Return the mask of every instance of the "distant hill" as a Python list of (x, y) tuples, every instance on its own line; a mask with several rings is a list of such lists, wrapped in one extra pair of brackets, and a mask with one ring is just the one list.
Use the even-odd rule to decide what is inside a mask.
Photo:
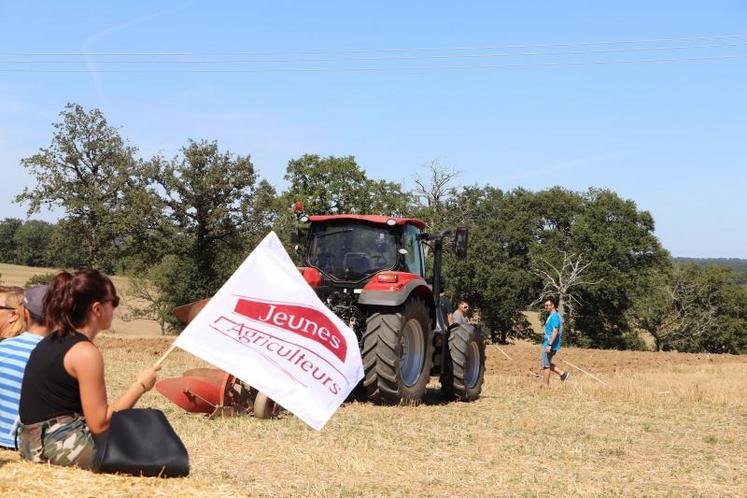
[(733, 258), (698, 258), (676, 257), (672, 259), (676, 263), (692, 263), (703, 266), (722, 266), (730, 268), (737, 275), (737, 283), (742, 286), (747, 286), (747, 259)]

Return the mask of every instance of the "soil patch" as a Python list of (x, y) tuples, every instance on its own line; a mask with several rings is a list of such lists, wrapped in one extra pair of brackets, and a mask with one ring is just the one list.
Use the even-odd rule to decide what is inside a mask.
[[(739, 363), (747, 363), (747, 356), (740, 355), (696, 353), (627, 351), (590, 349), (563, 347), (557, 354), (554, 361), (561, 369), (570, 369), (573, 373), (575, 369), (567, 366), (566, 361), (593, 373), (613, 375), (618, 373), (667, 368), (671, 366), (688, 366), (708, 364)], [(526, 375), (529, 371), (536, 372), (540, 369), (539, 362), (540, 346), (528, 343), (521, 343), (510, 345), (488, 345), (486, 349), (486, 375)], [(501, 351), (510, 356), (510, 361)]]
[[(604, 350), (568, 347), (562, 349), (554, 359), (560, 368), (575, 371), (564, 362), (567, 361), (594, 374), (613, 375), (621, 373), (699, 365), (733, 363), (747, 363), (747, 356), (722, 354), (663, 352), (651, 352)], [(486, 350), (486, 375), (509, 376), (525, 376), (531, 372), (537, 373), (539, 369), (539, 345), (524, 342), (510, 345), (487, 345)], [(137, 337), (107, 335), (98, 336), (96, 342), (103, 350), (123, 350), (129, 353), (145, 353), (156, 357), (166, 351), (174, 340), (175, 336), (161, 337), (141, 336)], [(510, 361), (501, 351), (510, 356)]]

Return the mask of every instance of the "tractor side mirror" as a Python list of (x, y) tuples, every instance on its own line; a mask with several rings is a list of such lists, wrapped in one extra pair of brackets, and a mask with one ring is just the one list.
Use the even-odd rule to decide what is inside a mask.
[(456, 229), (454, 241), (454, 252), (458, 257), (463, 258), (467, 256), (468, 236), (468, 229), (465, 227), (457, 227)]

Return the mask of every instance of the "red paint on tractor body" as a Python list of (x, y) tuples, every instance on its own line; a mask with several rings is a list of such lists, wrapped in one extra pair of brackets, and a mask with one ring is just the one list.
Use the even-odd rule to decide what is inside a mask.
[[(405, 285), (414, 280), (421, 280), (425, 286), (426, 283), (421, 276), (414, 274), (405, 272), (385, 271), (373, 276), (368, 283), (363, 287), (363, 291), (396, 292), (400, 291)], [(397, 277), (395, 282), (391, 281), (393, 275)], [(383, 276), (384, 278), (379, 279), (379, 276)]]
[(320, 287), (323, 281), (321, 273), (316, 268), (308, 267), (299, 267), (298, 269), (307, 283), (313, 288)]
[(316, 222), (326, 222), (338, 220), (353, 220), (364, 221), (377, 224), (387, 224), (388, 220), (394, 220), (396, 225), (411, 224), (421, 229), (425, 229), (426, 223), (420, 219), (412, 218), (391, 217), (378, 215), (366, 215), (345, 214), (341, 215), (315, 215), (309, 216), (309, 221), (313, 223)]

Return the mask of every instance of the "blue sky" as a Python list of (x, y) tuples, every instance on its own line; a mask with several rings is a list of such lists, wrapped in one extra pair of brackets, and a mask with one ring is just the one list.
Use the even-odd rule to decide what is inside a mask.
[[(562, 2), (349, 2), (121, 2), (106, 6), (101, 2), (0, 2), (0, 168), (6, 181), (0, 182), (0, 216), (25, 216), (25, 208), (11, 203), (14, 196), (33, 181), (18, 161), (50, 143), (53, 122), (68, 101), (99, 109), (146, 158), (158, 152), (172, 157), (189, 138), (215, 140), (234, 153), (250, 154), (261, 175), (281, 189), (287, 161), (304, 153), (354, 155), (370, 177), (398, 181), (410, 186), (431, 159), (461, 171), (460, 184), (490, 184), (507, 190), (519, 186), (535, 190), (557, 185), (581, 191), (593, 186), (611, 188), (653, 214), (659, 239), (674, 256), (747, 258), (747, 233), (743, 203), (747, 150), (747, 3), (735, 1), (592, 2), (571, 0)], [(49, 69), (79, 70), (84, 72), (30, 72)], [(127, 59), (148, 64), (106, 64)], [(54, 212), (40, 217), (54, 220)], [(152, 63), (179, 60), (180, 64)]]

